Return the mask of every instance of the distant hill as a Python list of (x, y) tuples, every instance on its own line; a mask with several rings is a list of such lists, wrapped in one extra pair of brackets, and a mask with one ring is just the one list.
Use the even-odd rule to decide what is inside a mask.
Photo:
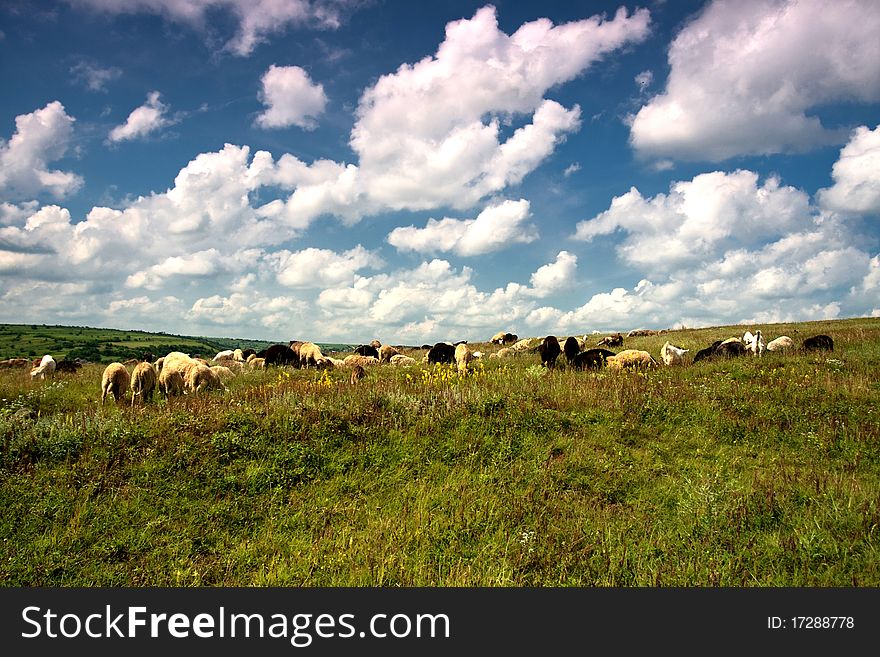
[[(27, 324), (0, 324), (0, 359), (19, 357), (35, 358), (50, 353), (56, 360), (80, 358), (92, 362), (109, 362), (141, 357), (147, 351), (159, 356), (174, 351), (182, 351), (194, 355), (198, 354), (209, 358), (224, 349), (236, 348), (261, 350), (271, 345), (271, 341), (236, 338), (176, 335), (163, 332), (151, 332), (74, 326)], [(324, 351), (344, 351), (351, 347), (345, 344), (317, 343)]]

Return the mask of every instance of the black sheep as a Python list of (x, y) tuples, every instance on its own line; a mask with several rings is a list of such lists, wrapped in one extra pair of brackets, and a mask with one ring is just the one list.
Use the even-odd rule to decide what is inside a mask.
[(362, 356), (379, 358), (379, 353), (377, 348), (371, 345), (362, 344), (354, 349), (354, 353)]
[(563, 346), (563, 351), (569, 364), (571, 364), (580, 351), (580, 346), (576, 338), (570, 335), (566, 340)]
[(699, 350), (695, 355), (692, 362), (697, 362), (704, 359), (709, 358), (712, 356), (715, 350), (722, 342), (721, 340), (716, 340), (713, 344), (706, 348)]
[(824, 350), (833, 351), (834, 345), (833, 340), (830, 336), (823, 334), (818, 335), (807, 338), (803, 341), (802, 347), (805, 351)]
[(442, 342), (437, 342), (428, 352), (427, 357), (429, 363), (453, 363), (455, 360), (455, 347), (450, 344)]
[(538, 351), (541, 358), (542, 365), (549, 368), (555, 367), (556, 359), (562, 351), (556, 337), (551, 335), (552, 336), (546, 336), (538, 348)]
[(291, 349), (289, 345), (277, 344), (272, 344), (266, 351), (263, 357), (265, 360), (265, 366), (276, 365), (299, 365), (299, 361), (295, 352)]
[(600, 348), (592, 348), (579, 353), (570, 361), (573, 368), (578, 369), (599, 369), (605, 366), (608, 357), (616, 355), (615, 352)]

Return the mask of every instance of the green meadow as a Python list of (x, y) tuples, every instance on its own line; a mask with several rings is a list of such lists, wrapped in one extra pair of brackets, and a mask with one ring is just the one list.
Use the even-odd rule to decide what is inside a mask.
[[(471, 345), (485, 354), (464, 377), (449, 366), (371, 366), (366, 377), (352, 385), (348, 370), (323, 371), (277, 368), (245, 372), (229, 382), (227, 392), (154, 401), (144, 406), (100, 401), (101, 363), (45, 381), (32, 381), (25, 370), (0, 370), (0, 575), (5, 586), (512, 586), (877, 587), (880, 577), (880, 318), (821, 322), (703, 328), (628, 339), (623, 347), (649, 350), (656, 359), (665, 340), (690, 350), (686, 365), (643, 372), (577, 371), (542, 368), (536, 353), (492, 360), (493, 344)], [(743, 334), (760, 327), (767, 341), (784, 333), (798, 344), (807, 336), (827, 332), (835, 341), (834, 352), (778, 354), (691, 364), (694, 353), (714, 340)], [(15, 344), (46, 354), (47, 327), (19, 326)], [(4, 358), (22, 354), (2, 341)], [(77, 329), (66, 328), (75, 349)], [(0, 338), (6, 340), (13, 329), (4, 325)], [(424, 351), (406, 350), (420, 362)]]

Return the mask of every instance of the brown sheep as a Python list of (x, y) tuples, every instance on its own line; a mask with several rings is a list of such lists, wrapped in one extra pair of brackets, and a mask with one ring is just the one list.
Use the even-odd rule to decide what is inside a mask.
[(383, 345), (378, 348), (378, 358), (380, 363), (385, 362), (389, 362), (392, 357), (400, 353), (397, 349), (390, 345)]
[(362, 356), (358, 354), (354, 354), (347, 356), (342, 360), (345, 367), (353, 367), (358, 365), (363, 366), (378, 364), (378, 359), (370, 356)]
[(151, 363), (145, 362), (140, 362), (135, 367), (131, 375), (130, 386), (132, 397), (131, 404), (133, 408), (138, 395), (145, 402), (149, 402), (158, 384), (158, 379), (155, 368)]
[(358, 381), (366, 376), (366, 372), (361, 365), (354, 365), (351, 372), (350, 383), (354, 385)]
[(102, 376), (101, 391), (101, 401), (103, 406), (105, 399), (108, 394), (112, 395), (115, 401), (119, 402), (123, 397), (130, 385), (131, 379), (129, 372), (122, 363), (115, 362), (108, 365), (105, 369)]

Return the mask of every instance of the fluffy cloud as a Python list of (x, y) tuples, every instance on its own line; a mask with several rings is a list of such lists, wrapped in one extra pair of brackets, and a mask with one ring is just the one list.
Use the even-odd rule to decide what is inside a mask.
[(475, 256), (499, 250), (516, 243), (528, 243), (537, 239), (537, 227), (523, 224), (530, 216), (530, 204), (526, 199), (515, 201), (507, 200), (487, 207), (474, 219), (463, 220), (447, 218), (441, 220), (429, 219), (425, 229), (412, 226), (395, 228), (388, 236), (387, 241), (401, 251), (413, 251), (421, 253), (436, 253), (450, 251), (462, 256)]
[[(361, 96), (350, 144), (359, 157), (360, 176), (371, 197), (381, 205), (395, 209), (427, 209), (444, 205), (460, 208), (471, 207), (482, 198), (520, 180), (549, 155), (563, 138), (580, 126), (580, 108), (566, 108), (543, 97), (550, 88), (574, 78), (612, 51), (647, 37), (650, 15), (645, 9), (630, 15), (622, 8), (611, 21), (596, 17), (555, 26), (547, 18), (526, 23), (510, 36), (498, 29), (495, 7), (487, 6), (477, 11), (473, 18), (450, 22), (436, 54), (382, 77)], [(508, 139), (501, 142), (501, 124), (523, 115), (531, 118)]]
[(366, 268), (381, 268), (384, 264), (381, 258), (359, 245), (341, 254), (327, 249), (308, 248), (295, 253), (285, 250), (272, 254), (271, 258), (277, 271), (277, 281), (286, 287), (295, 288), (326, 288), (351, 283), (359, 270)]
[(66, 114), (64, 106), (59, 101), (52, 101), (43, 108), (15, 117), (16, 131), (8, 141), (0, 139), (0, 193), (8, 199), (29, 199), (45, 193), (61, 198), (78, 190), (84, 181), (81, 177), (69, 172), (48, 169), (48, 163), (63, 158), (72, 140), (74, 118)]
[(224, 50), (240, 56), (249, 56), (260, 43), (267, 41), (270, 36), (285, 31), (289, 26), (305, 24), (330, 29), (338, 27), (344, 18), (342, 10), (352, 5), (336, 0), (254, 0), (127, 0), (123, 3), (116, 0), (68, 0), (73, 4), (112, 14), (147, 13), (160, 15), (167, 19), (186, 23), (204, 31), (208, 13), (224, 10), (232, 13), (238, 24), (238, 31), (224, 46)]
[(757, 244), (811, 224), (808, 195), (794, 188), (782, 186), (777, 178), (770, 177), (759, 186), (757, 173), (740, 169), (732, 173), (715, 172), (698, 175), (690, 181), (672, 183), (669, 194), (660, 194), (646, 200), (636, 188), (612, 200), (610, 208), (591, 219), (578, 223), (574, 238), (585, 241), (620, 230), (626, 233), (626, 237), (617, 247), (618, 255), (627, 263), (650, 272), (667, 271), (716, 257), (721, 250)]
[(620, 330), (637, 327), (702, 326), (742, 322), (782, 322), (870, 313), (880, 296), (877, 286), (877, 257), (872, 257), (845, 219), (819, 211), (802, 192), (771, 178), (759, 185), (756, 173), (741, 170), (730, 173), (714, 172), (671, 184), (670, 193), (644, 198), (636, 188), (612, 201), (608, 210), (578, 225), (576, 237), (588, 241), (620, 230), (624, 235), (616, 250), (619, 260), (643, 278), (633, 287), (595, 293), (573, 311), (546, 306), (531, 311), (525, 321), (533, 332), (576, 333), (589, 329)]
[(854, 0), (829, 4), (820, 0), (714, 0), (676, 36), (669, 49), (670, 71), (664, 92), (652, 98), (631, 120), (631, 143), (641, 156), (720, 161), (737, 155), (803, 151), (845, 139), (839, 131), (825, 128), (818, 117), (807, 113), (825, 103), (840, 101), (876, 102), (880, 97), (880, 13), (872, 0)]
[(176, 122), (167, 116), (168, 106), (160, 102), (160, 92), (153, 91), (148, 94), (146, 102), (131, 112), (125, 123), (113, 128), (108, 135), (109, 141), (117, 142), (142, 138)]
[(833, 186), (819, 191), (818, 197), (820, 204), (829, 210), (867, 214), (880, 214), (880, 125), (872, 131), (861, 125), (852, 135), (850, 140), (842, 150), (832, 169)]
[(310, 131), (318, 126), (314, 119), (323, 112), (327, 101), (323, 86), (312, 82), (307, 72), (298, 66), (281, 67), (272, 65), (261, 79), (262, 89), (259, 98), (268, 108), (256, 118), (257, 124), (264, 128), (282, 128), (294, 125)]

